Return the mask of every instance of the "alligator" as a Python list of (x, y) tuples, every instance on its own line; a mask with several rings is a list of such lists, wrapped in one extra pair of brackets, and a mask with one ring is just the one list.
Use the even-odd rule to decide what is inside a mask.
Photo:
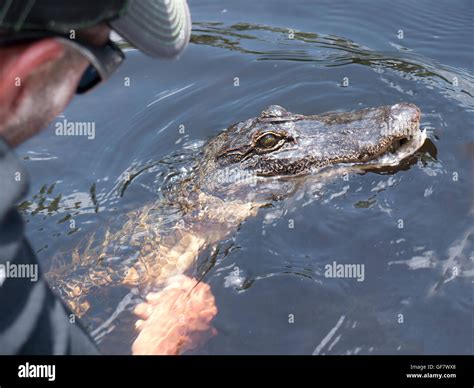
[[(57, 269), (49, 273), (50, 280), (77, 315), (82, 316), (90, 307), (86, 297), (94, 288), (121, 284), (139, 288), (144, 291), (163, 286), (169, 278), (189, 271), (201, 251), (225, 238), (246, 219), (257, 214), (258, 209), (272, 201), (283, 199), (291, 195), (296, 187), (312, 179), (325, 180), (349, 173), (395, 166), (418, 150), (426, 140), (426, 133), (420, 129), (420, 109), (412, 103), (398, 103), (394, 105), (347, 112), (332, 112), (316, 115), (294, 114), (277, 105), (270, 106), (257, 117), (236, 123), (222, 132), (204, 146), (200, 157), (190, 176), (175, 185), (173, 199), (181, 210), (180, 220), (173, 225), (164, 227), (161, 218), (157, 217), (157, 204), (149, 204), (129, 214), (128, 219), (120, 230), (106, 233), (101, 244), (97, 244), (97, 238), (93, 236), (82, 250), (76, 249), (73, 254), (73, 268)], [(131, 250), (136, 253), (117, 263), (116, 257)]]

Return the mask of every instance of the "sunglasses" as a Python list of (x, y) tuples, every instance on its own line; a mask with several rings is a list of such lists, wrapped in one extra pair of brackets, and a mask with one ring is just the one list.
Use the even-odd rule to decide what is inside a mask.
[(54, 33), (41, 31), (37, 32), (24, 32), (16, 34), (0, 36), (0, 47), (3, 46), (29, 42), (49, 37), (55, 38), (64, 44), (80, 52), (91, 63), (83, 74), (78, 86), (76, 93), (81, 94), (90, 90), (100, 83), (108, 79), (117, 69), (121, 65), (125, 58), (123, 51), (113, 42), (110, 39), (105, 45), (99, 46), (94, 46), (83, 41), (75, 39), (70, 39), (66, 36)]

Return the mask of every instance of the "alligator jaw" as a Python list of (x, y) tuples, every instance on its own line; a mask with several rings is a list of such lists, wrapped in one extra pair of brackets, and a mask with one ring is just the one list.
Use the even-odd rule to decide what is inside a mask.
[(417, 127), (417, 131), (412, 131), (412, 134), (401, 139), (394, 140), (387, 150), (378, 157), (362, 164), (372, 168), (375, 167), (394, 166), (399, 165), (403, 160), (412, 155), (423, 145), (427, 137), (426, 130), (419, 130)]

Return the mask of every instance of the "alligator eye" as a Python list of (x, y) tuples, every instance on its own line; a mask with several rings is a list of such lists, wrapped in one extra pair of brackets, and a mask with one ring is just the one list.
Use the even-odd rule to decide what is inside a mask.
[(266, 149), (270, 149), (276, 146), (281, 139), (281, 137), (276, 135), (272, 133), (267, 133), (259, 138), (256, 144), (259, 148)]

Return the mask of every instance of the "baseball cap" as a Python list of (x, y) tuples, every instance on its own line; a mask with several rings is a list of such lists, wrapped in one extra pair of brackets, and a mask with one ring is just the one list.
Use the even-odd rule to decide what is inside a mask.
[(188, 44), (191, 32), (191, 18), (186, 0), (0, 0), (0, 29), (12, 30), (12, 33), (45, 32), (67, 35), (72, 30), (78, 30), (92, 27), (105, 21), (115, 31), (135, 47), (151, 57), (175, 57), (181, 53)]

